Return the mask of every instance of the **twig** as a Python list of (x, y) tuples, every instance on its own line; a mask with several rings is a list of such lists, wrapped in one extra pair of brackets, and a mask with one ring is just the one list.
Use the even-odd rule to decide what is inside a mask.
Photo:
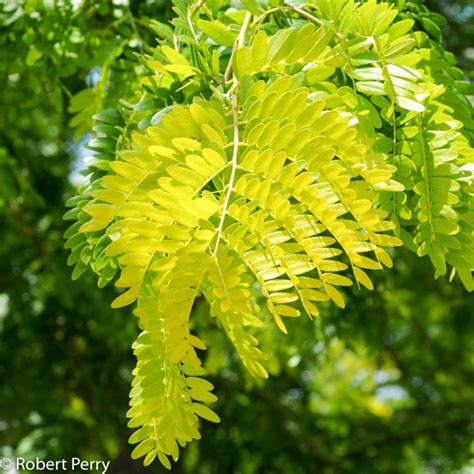
[[(223, 85), (224, 85), (228, 82), (232, 69), (233, 65), (233, 61), (235, 56), (236, 51), (244, 46), (245, 38), (247, 31), (249, 27), (252, 16), (250, 12), (247, 12), (246, 16), (243, 23), (239, 34), (235, 41), (232, 51), (231, 56), (228, 63), (224, 74)], [(235, 81), (235, 75), (234, 77), (234, 83)]]
[(303, 9), (299, 7), (289, 4), (285, 3), (284, 6), (290, 10), (294, 11), (296, 13), (301, 16), (318, 25), (321, 26), (323, 25), (323, 22), (319, 19)]

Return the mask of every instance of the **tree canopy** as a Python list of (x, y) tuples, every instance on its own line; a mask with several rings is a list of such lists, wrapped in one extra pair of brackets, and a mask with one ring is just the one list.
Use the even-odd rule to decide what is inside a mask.
[[(114, 461), (110, 472), (142, 472), (139, 462), (130, 460), (127, 396), (136, 362), (132, 426), (144, 426), (133, 456), (159, 457), (165, 466), (177, 453), (177, 444), (202, 436), (183, 450), (172, 472), (466, 472), (472, 464), (473, 367), (472, 362), (472, 175), (472, 51), (472, 14), (467, 3), (427, 7), (419, 2), (303, 2), (223, 1), (189, 2), (165, 2), (7, 2), (0, 12), (0, 95), (1, 265), (0, 326), (1, 338), (0, 447), (2, 456), (54, 459), (76, 456)], [(183, 392), (174, 405), (156, 405), (157, 383), (170, 363), (164, 376)], [(149, 416), (162, 420), (160, 444), (149, 443)], [(190, 419), (188, 434), (165, 431)], [(442, 30), (460, 61), (441, 47)], [(152, 255), (147, 249), (157, 234), (161, 242)], [(132, 303), (138, 298), (138, 308), (110, 309)], [(154, 326), (157, 313), (168, 326)], [(168, 333), (170, 338), (158, 342), (156, 333)], [(162, 472), (154, 462), (147, 472)]]

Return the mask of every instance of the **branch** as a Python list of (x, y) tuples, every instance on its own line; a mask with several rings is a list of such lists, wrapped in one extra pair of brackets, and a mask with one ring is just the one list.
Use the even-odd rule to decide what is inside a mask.
[(284, 6), (290, 10), (293, 11), (302, 17), (320, 26), (323, 26), (323, 22), (319, 19), (303, 9), (299, 7), (289, 4), (285, 3)]

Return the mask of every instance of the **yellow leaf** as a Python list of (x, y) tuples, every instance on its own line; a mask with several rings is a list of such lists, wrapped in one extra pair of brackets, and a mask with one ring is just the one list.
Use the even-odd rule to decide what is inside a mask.
[(140, 287), (136, 286), (131, 288), (127, 291), (116, 298), (112, 303), (112, 308), (118, 308), (126, 306), (132, 303), (137, 299), (139, 291), (139, 288)]
[(350, 206), (351, 211), (354, 215), (359, 216), (363, 215), (364, 214), (371, 209), (373, 204), (370, 200), (366, 199), (361, 199), (353, 202)]
[(206, 350), (206, 346), (202, 340), (196, 336), (192, 335), (191, 334), (188, 338), (189, 342), (195, 347), (198, 349), (205, 350)]
[(214, 387), (211, 383), (204, 379), (197, 377), (187, 377), (186, 380), (187, 385), (191, 388), (203, 391), (210, 391), (214, 389)]
[(365, 273), (362, 269), (355, 267), (353, 269), (354, 275), (357, 281), (368, 289), (372, 291), (374, 287), (372, 282), (366, 272)]
[(250, 64), (254, 71), (258, 71), (262, 69), (265, 63), (268, 52), (268, 38), (266, 34), (263, 30), (260, 30), (255, 36), (252, 43), (250, 55)]
[(99, 220), (110, 221), (116, 214), (117, 208), (108, 204), (88, 204), (84, 209), (85, 212)]
[(291, 303), (297, 301), (298, 301), (298, 296), (295, 294), (282, 292), (278, 292), (276, 293), (272, 293), (270, 296), (271, 301), (276, 304), (280, 304)]
[(272, 292), (276, 291), (280, 291), (288, 289), (294, 287), (294, 285), (292, 281), (284, 279), (280, 280), (274, 280), (267, 283), (266, 283), (265, 287), (268, 291)]
[(147, 456), (145, 457), (144, 462), (144, 466), (148, 466), (153, 462), (157, 455), (157, 451), (155, 450), (150, 452), (149, 452)]
[(132, 459), (137, 459), (147, 454), (152, 450), (155, 448), (156, 442), (155, 440), (150, 438), (143, 441), (137, 446), (136, 446), (131, 455)]
[(105, 220), (91, 219), (91, 220), (82, 225), (79, 229), (80, 231), (85, 233), (88, 232), (93, 232), (101, 230), (108, 226), (110, 222), (110, 220)]
[(206, 160), (215, 170), (220, 169), (224, 167), (226, 163), (224, 159), (221, 154), (220, 154), (214, 150), (209, 148), (204, 148), (202, 151), (202, 155)]
[(167, 169), (167, 173), (172, 177), (178, 181), (178, 182), (191, 187), (194, 188), (198, 187), (202, 183), (202, 178), (195, 172), (181, 166), (172, 166)]
[(117, 173), (117, 174), (126, 178), (137, 182), (142, 180), (146, 173), (141, 169), (136, 166), (126, 162), (120, 161), (114, 161), (109, 164), (111, 169)]
[(326, 290), (329, 296), (336, 304), (338, 306), (341, 308), (345, 308), (345, 304), (344, 299), (340, 292), (334, 287), (330, 285), (326, 285)]
[(91, 195), (97, 199), (105, 202), (111, 204), (120, 204), (124, 202), (126, 196), (127, 195), (119, 191), (116, 191), (108, 189), (100, 189), (91, 192)]
[(189, 138), (176, 138), (172, 139), (172, 141), (173, 146), (175, 146), (179, 151), (184, 152), (187, 150), (194, 151), (200, 150), (201, 148), (201, 144), (199, 141)]
[(171, 63), (176, 64), (188, 66), (190, 66), (190, 64), (184, 56), (174, 49), (169, 47), (165, 45), (163, 45), (162, 47), (161, 45), (161, 50), (166, 57)]
[(190, 204), (190, 210), (197, 218), (206, 220), (210, 218), (214, 214), (215, 214), (218, 208), (218, 204), (214, 201), (210, 199), (204, 198), (199, 198), (194, 200)]
[(149, 147), (149, 152), (154, 156), (158, 158), (174, 158), (176, 151), (170, 148), (164, 146), (154, 145)]
[(142, 267), (147, 265), (150, 261), (150, 254), (146, 253), (134, 252), (130, 252), (120, 257), (119, 261), (122, 265), (126, 265), (138, 267)]
[(377, 234), (369, 231), (369, 235), (372, 241), (373, 242), (377, 245), (385, 247), (399, 246), (403, 245), (403, 242), (398, 238), (397, 237), (384, 234)]
[(159, 460), (164, 467), (169, 470), (171, 470), (171, 464), (168, 458), (165, 454), (160, 451), (158, 451), (158, 456)]
[(219, 423), (220, 419), (216, 413), (207, 407), (201, 404), (197, 403), (192, 403), (192, 408), (196, 415), (207, 420), (215, 423)]
[(189, 343), (184, 339), (177, 344), (176, 344), (171, 353), (170, 353), (168, 358), (170, 363), (175, 363), (179, 362), (183, 358), (187, 351), (189, 347)]
[(295, 308), (285, 305), (277, 305), (276, 307), (275, 305), (275, 310), (279, 315), (287, 317), (297, 317), (301, 316), (301, 312)]
[(332, 273), (326, 273), (321, 276), (323, 281), (332, 285), (345, 286), (350, 286), (352, 285), (352, 281), (348, 278), (341, 275), (336, 274)]
[(200, 401), (208, 403), (212, 403), (216, 401), (217, 401), (217, 397), (211, 393), (207, 391), (199, 389), (194, 389), (189, 390), (189, 394), (193, 400)]
[(310, 289), (302, 289), (300, 292), (302, 297), (311, 301), (328, 301), (330, 297), (326, 294), (316, 290)]
[(380, 183), (386, 181), (390, 179), (392, 175), (392, 171), (388, 170), (380, 169), (376, 169), (372, 170), (364, 171), (363, 176), (369, 183), (374, 184)]

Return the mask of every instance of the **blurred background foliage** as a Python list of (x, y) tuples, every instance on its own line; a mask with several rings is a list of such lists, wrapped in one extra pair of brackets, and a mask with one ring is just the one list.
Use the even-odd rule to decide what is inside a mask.
[[(99, 290), (91, 273), (72, 283), (62, 236), (68, 225), (62, 219), (64, 204), (82, 178), (78, 172), (85, 152), (84, 146), (95, 112), (133, 95), (134, 82), (141, 69), (134, 55), (156, 45), (156, 37), (167, 33), (154, 20), (165, 21), (173, 16), (170, 2), (163, 0), (54, 0), (0, 0), (0, 456), (54, 459), (76, 457), (113, 461), (108, 473), (145, 473), (139, 463), (131, 461), (125, 415), (133, 360), (130, 346), (137, 333), (136, 320), (129, 310), (110, 310), (115, 288)], [(203, 440), (190, 446), (172, 471), (178, 473), (466, 473), (474, 471), (474, 364), (473, 358), (474, 322), (473, 299), (458, 285), (434, 280), (430, 263), (399, 249), (395, 269), (378, 277), (375, 292), (349, 290), (348, 310), (328, 309), (317, 321), (297, 320), (286, 337), (275, 328), (266, 332), (263, 346), (275, 347), (270, 364), (271, 378), (264, 384), (249, 379), (220, 332), (201, 314), (208, 311), (203, 302), (195, 307), (193, 321), (209, 348), (204, 361), (219, 394), (217, 410), (223, 422), (219, 425), (203, 424)], [(420, 2), (393, 1), (416, 17), (418, 27), (437, 37), (443, 31), (445, 46), (455, 54), (467, 78), (474, 79), (474, 7), (469, 0), (424, 2), (432, 11), (447, 17), (429, 16)], [(147, 472), (162, 472), (161, 467), (154, 465)]]

